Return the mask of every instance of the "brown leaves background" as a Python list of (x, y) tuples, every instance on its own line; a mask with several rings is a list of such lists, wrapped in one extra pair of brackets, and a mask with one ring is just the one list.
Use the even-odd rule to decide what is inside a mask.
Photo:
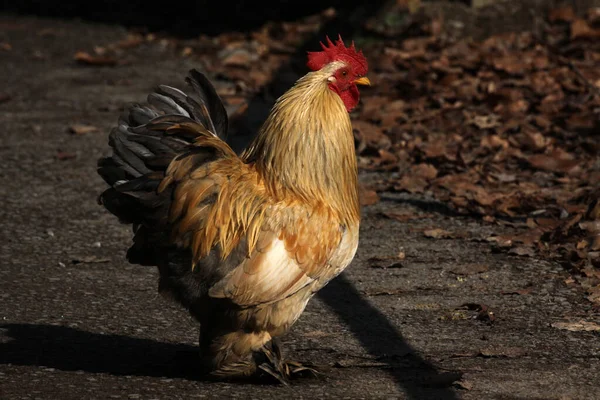
[(432, 197), (447, 203), (459, 213), (471, 215), (493, 224), (508, 224), (518, 229), (515, 237), (504, 240), (502, 247), (515, 255), (557, 258), (576, 271), (589, 266), (600, 267), (600, 223), (598, 202), (600, 175), (599, 148), (600, 114), (600, 19), (598, 10), (591, 10), (583, 17), (577, 17), (569, 6), (551, 11), (539, 32), (509, 33), (491, 37), (479, 42), (469, 39), (451, 41), (431, 26), (441, 24), (439, 20), (423, 25), (420, 34), (401, 41), (388, 40), (376, 42), (366, 53), (374, 70), (374, 86), (364, 99), (355, 124), (355, 135), (362, 169), (385, 173), (372, 185), (376, 190), (405, 192)]

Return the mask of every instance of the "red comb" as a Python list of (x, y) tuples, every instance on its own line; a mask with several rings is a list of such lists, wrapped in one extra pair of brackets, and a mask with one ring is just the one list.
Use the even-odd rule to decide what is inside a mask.
[(335, 44), (331, 41), (329, 37), (326, 37), (327, 45), (320, 43), (323, 51), (315, 52), (308, 52), (308, 59), (307, 66), (314, 71), (320, 70), (324, 66), (334, 61), (344, 61), (350, 64), (351, 67), (357, 75), (361, 76), (366, 75), (368, 68), (367, 61), (362, 52), (363, 51), (357, 51), (353, 41), (350, 47), (346, 47), (340, 35)]

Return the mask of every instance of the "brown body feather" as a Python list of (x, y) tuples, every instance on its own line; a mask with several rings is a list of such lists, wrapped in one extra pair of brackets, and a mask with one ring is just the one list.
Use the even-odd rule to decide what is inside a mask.
[(353, 258), (358, 244), (359, 209), (357, 186), (357, 169), (352, 130), (348, 113), (339, 96), (327, 87), (327, 78), (338, 65), (333, 63), (319, 71), (308, 74), (278, 100), (254, 142), (241, 156), (236, 155), (226, 143), (195, 121), (170, 123), (168, 117), (147, 124), (147, 129), (173, 135), (194, 136), (193, 143), (171, 161), (162, 175), (154, 193), (165, 214), (161, 222), (132, 221), (141, 226), (136, 233), (136, 244), (144, 249), (152, 247), (162, 253), (155, 259), (161, 273), (160, 289), (182, 303), (201, 323), (201, 349), (209, 368), (217, 375), (251, 374), (257, 367), (252, 354), (264, 347), (271, 339), (284, 333), (299, 317), (312, 295), (343, 270)]

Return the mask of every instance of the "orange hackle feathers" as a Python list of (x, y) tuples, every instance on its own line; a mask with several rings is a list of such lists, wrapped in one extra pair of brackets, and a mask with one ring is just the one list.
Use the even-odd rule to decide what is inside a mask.
[[(315, 207), (324, 204), (335, 212), (335, 216), (345, 225), (355, 224), (359, 218), (357, 170), (353, 133), (349, 116), (339, 96), (328, 88), (327, 78), (339, 65), (334, 61), (320, 70), (305, 75), (287, 92), (277, 101), (254, 141), (242, 156), (248, 162), (254, 163), (257, 171), (263, 178), (271, 196), (279, 200), (288, 198)], [(306, 115), (310, 109), (310, 118)]]
[(327, 45), (321, 42), (322, 51), (318, 52), (308, 52), (308, 58), (307, 67), (314, 71), (320, 70), (324, 66), (334, 61), (344, 61), (350, 64), (359, 76), (364, 76), (368, 71), (367, 61), (361, 50), (357, 51), (353, 41), (350, 47), (346, 47), (340, 35), (335, 44), (331, 41), (329, 37), (326, 37)]

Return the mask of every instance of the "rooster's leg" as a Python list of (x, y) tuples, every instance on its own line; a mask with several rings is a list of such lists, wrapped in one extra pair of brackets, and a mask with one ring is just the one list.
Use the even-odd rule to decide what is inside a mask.
[(237, 331), (214, 337), (206, 336), (200, 336), (201, 358), (201, 369), (208, 368), (212, 377), (218, 379), (234, 380), (253, 377), (259, 378), (267, 376), (274, 378), (280, 383), (287, 384), (290, 380), (304, 376), (317, 376), (318, 372), (313, 369), (300, 363), (289, 360), (283, 358), (279, 342), (271, 337), (267, 332), (249, 332)]
[(200, 351), (202, 362), (202, 367), (210, 369), (210, 376), (217, 379), (234, 380), (255, 376), (257, 371), (257, 363), (254, 354), (272, 339), (267, 332), (252, 332), (238, 331), (219, 334), (221, 333), (214, 334), (212, 330), (201, 331), (200, 340)]

